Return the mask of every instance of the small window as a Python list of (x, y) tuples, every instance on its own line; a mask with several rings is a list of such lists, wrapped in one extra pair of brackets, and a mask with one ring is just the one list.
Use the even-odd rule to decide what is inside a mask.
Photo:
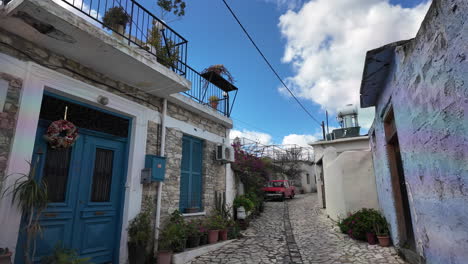
[(43, 171), (43, 180), (47, 186), (48, 195), (48, 199), (52, 202), (64, 202), (66, 198), (66, 194), (71, 156), (71, 152), (72, 148), (62, 148), (52, 149), (49, 145), (47, 148), (47, 153)]
[(307, 184), (310, 184), (310, 174), (308, 173), (306, 174)]
[(113, 160), (114, 152), (111, 150), (96, 148), (96, 155), (94, 169), (93, 181), (91, 199), (92, 202), (107, 202), (110, 200), (111, 188), (112, 177), (113, 167)]

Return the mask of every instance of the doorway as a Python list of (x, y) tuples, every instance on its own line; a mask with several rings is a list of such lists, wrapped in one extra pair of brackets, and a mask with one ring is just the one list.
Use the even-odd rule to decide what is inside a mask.
[(392, 186), (396, 205), (396, 211), (397, 215), (399, 236), (401, 239), (401, 247), (412, 251), (416, 250), (415, 240), (412, 222), (410, 205), (408, 195), (407, 187), (404, 173), (403, 164), (395, 121), (393, 108), (390, 108), (384, 119), (384, 126), (387, 145), (387, 150), (391, 175)]
[[(43, 257), (51, 255), (55, 247), (59, 246), (76, 251), (80, 258), (88, 258), (91, 263), (118, 263), (122, 208), (127, 162), (127, 144), (131, 120), (105, 111), (52, 94), (47, 93), (43, 97), (32, 162), (36, 167), (36, 176), (38, 180), (43, 180), (47, 185), (49, 203), (47, 208), (40, 216), (41, 235), (36, 236), (36, 252), (34, 258), (34, 263), (39, 263)], [(78, 127), (78, 138), (72, 146), (67, 148), (52, 148), (44, 138), (47, 129), (51, 122), (65, 118), (64, 111), (66, 107), (67, 119)], [(23, 251), (25, 235), (21, 227), (15, 262), (19, 264), (23, 263)]]

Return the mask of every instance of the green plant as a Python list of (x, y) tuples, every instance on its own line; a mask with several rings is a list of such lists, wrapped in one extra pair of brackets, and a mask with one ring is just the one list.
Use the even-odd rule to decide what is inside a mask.
[(52, 255), (50, 256), (43, 257), (41, 260), (41, 264), (89, 264), (92, 262), (89, 262), (89, 258), (79, 258), (75, 250), (65, 248), (62, 244), (58, 243), (55, 247)]
[(106, 12), (103, 18), (103, 22), (104, 26), (115, 30), (117, 25), (121, 25), (125, 28), (131, 19), (131, 18), (126, 12), (123, 7), (118, 6), (120, 7), (114, 6), (116, 7), (109, 8)]
[(348, 216), (348, 217), (340, 221), (339, 221), (338, 225), (341, 231), (342, 232), (347, 234), (351, 236), (356, 239), (362, 240), (366, 240), (366, 233), (370, 232), (374, 232), (374, 227), (376, 223), (380, 223), (381, 219), (383, 218), (379, 212), (373, 209), (362, 209)]
[(383, 216), (379, 215), (380, 216), (375, 219), (374, 218), (373, 226), (373, 230), (377, 236), (388, 236), (389, 234), (389, 229), (388, 224), (386, 220)]
[(168, 222), (165, 226), (161, 231), (158, 244), (159, 250), (169, 250), (177, 252), (183, 251), (185, 247), (187, 237), (188, 229), (187, 225), (183, 217), (177, 209), (171, 215)]
[(130, 223), (128, 230), (129, 242), (132, 243), (142, 245), (147, 245), (151, 241), (153, 232), (151, 224), (151, 213), (147, 211), (143, 211), (138, 214)]
[(201, 229), (200, 231), (200, 226), (201, 224), (199, 220), (193, 220), (189, 222), (188, 222), (186, 226), (186, 233), (187, 237), (194, 237), (201, 236), (202, 234)]
[(158, 61), (165, 66), (171, 68), (176, 68), (179, 57), (179, 49), (174, 41), (171, 40), (164, 37), (163, 33), (164, 29), (162, 25), (158, 23), (154, 23), (153, 27), (149, 32), (149, 37), (146, 43), (154, 47)]
[(252, 211), (255, 207), (255, 205), (247, 196), (243, 195), (239, 196), (237, 196), (234, 200), (233, 204), (234, 208), (238, 208), (242, 206), (248, 212)]
[(220, 100), (219, 97), (218, 97), (214, 95), (211, 96), (207, 99), (211, 102), (216, 102)]
[[(36, 179), (36, 166), (40, 160), (38, 156), (34, 165), (28, 162), (30, 169), (28, 174), (17, 173), (12, 175), (21, 175), (14, 183), (14, 184), (6, 188), (2, 194), (2, 198), (7, 194), (12, 194), (12, 204), (16, 203), (22, 212), (26, 219), (25, 224), (26, 238), (24, 252), (25, 264), (31, 264), (35, 255), (36, 247), (36, 241), (35, 236), (41, 232), (39, 221), (41, 214), (47, 207), (48, 201), (48, 195), (47, 186), (44, 181)], [(31, 243), (32, 245), (32, 252), (31, 249)]]
[(215, 191), (215, 209), (218, 214), (224, 219), (227, 221), (231, 219), (232, 217), (232, 213), (231, 215), (232, 209), (232, 207), (226, 205), (226, 195), (224, 191), (222, 194)]
[(226, 228), (226, 222), (219, 214), (215, 213), (206, 219), (206, 224), (205, 224), (208, 230), (221, 230)]

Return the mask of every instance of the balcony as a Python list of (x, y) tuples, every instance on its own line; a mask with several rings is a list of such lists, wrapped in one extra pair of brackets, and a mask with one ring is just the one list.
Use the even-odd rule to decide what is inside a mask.
[[(6, 5), (4, 15), (0, 17), (0, 27), (31, 41), (74, 60), (88, 67), (103, 73), (112, 78), (121, 81), (151, 94), (163, 97), (179, 93), (199, 104), (206, 105), (209, 112), (213, 110), (225, 116), (229, 116), (232, 109), (233, 100), (229, 97), (229, 92), (233, 91), (232, 87), (223, 87), (213, 78), (204, 77), (197, 71), (187, 65), (187, 45), (188, 41), (134, 0), (13, 0), (4, 2)], [(107, 13), (116, 8), (123, 11), (128, 21), (124, 26), (110, 25), (105, 18)], [(217, 108), (211, 108), (209, 98), (212, 96), (217, 96), (219, 104)]]

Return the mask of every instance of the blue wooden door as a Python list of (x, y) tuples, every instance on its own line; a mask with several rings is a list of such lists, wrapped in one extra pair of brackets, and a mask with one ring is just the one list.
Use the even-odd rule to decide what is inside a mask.
[[(124, 171), (126, 139), (118, 138), (84, 129), (80, 130), (79, 138), (72, 147), (65, 149), (52, 149), (43, 138), (47, 125), (42, 121), (38, 128), (34, 150), (33, 162), (37, 162), (37, 177), (44, 180), (47, 184), (50, 204), (40, 217), (41, 233), (36, 240), (36, 251), (34, 261), (39, 263), (42, 257), (50, 255), (56, 245), (60, 244), (67, 248), (75, 250), (81, 257), (88, 257), (92, 263), (113, 263), (118, 254), (120, 237), (121, 191), (124, 187)], [(19, 237), (15, 263), (23, 263), (23, 249), (25, 237), (23, 232)]]
[(201, 211), (202, 207), (202, 172), (203, 150), (203, 140), (188, 136), (183, 136), (182, 143), (181, 177), (180, 194), (180, 211), (183, 212), (188, 208), (196, 208)]

